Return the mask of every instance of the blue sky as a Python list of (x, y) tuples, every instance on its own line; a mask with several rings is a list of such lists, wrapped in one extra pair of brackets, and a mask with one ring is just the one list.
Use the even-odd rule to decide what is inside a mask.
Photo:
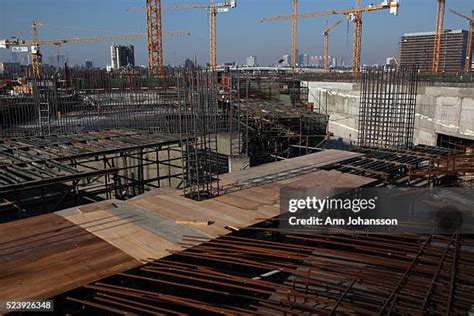
[[(145, 12), (127, 12), (126, 8), (144, 5), (145, 0), (0, 0), (0, 38), (16, 36), (22, 39), (31, 39), (31, 21), (35, 19), (44, 23), (39, 32), (41, 39), (145, 33), (146, 29)], [(279, 21), (261, 24), (260, 20), (263, 16), (282, 15), (291, 13), (291, 0), (238, 0), (238, 7), (230, 12), (218, 15), (218, 62), (244, 62), (246, 56), (257, 55), (259, 64), (273, 64), (284, 54), (288, 54), (291, 49), (291, 21)], [(401, 0), (400, 14), (396, 17), (390, 15), (386, 10), (364, 14), (362, 63), (382, 63), (386, 57), (397, 55), (400, 35), (406, 32), (430, 31), (434, 30), (436, 0)], [(163, 11), (163, 31), (188, 31), (192, 33), (191, 37), (164, 39), (165, 63), (183, 62), (184, 58), (197, 56), (199, 63), (208, 62), (208, 22), (206, 10), (196, 10), (182, 11)], [(341, 19), (345, 22), (338, 26), (331, 34), (331, 55), (349, 60), (351, 55), (352, 25), (348, 26), (343, 16), (330, 16), (314, 19), (306, 19), (298, 22), (298, 46), (300, 53), (307, 53), (311, 55), (322, 55), (323, 45), (322, 31), (326, 24)], [(109, 63), (109, 48), (111, 43), (104, 42), (91, 44), (72, 44), (63, 46), (62, 51), (68, 55), (71, 64), (83, 63), (85, 59), (92, 59), (95, 65), (103, 66)], [(353, 7), (355, 0), (299, 0), (299, 11), (304, 12)], [(469, 15), (474, 6), (473, 0), (447, 0), (447, 9), (452, 8)], [(136, 56), (137, 64), (146, 64), (146, 55), (145, 40), (129, 42), (136, 46)], [(446, 11), (445, 28), (466, 28), (466, 22)], [(163, 5), (174, 5), (194, 3), (207, 3), (202, 0), (163, 0)], [(42, 53), (46, 56), (54, 55), (54, 49), (44, 47)], [(376, 4), (382, 0), (362, 0), (363, 5)], [(2, 50), (0, 58), (11, 55), (6, 51)]]

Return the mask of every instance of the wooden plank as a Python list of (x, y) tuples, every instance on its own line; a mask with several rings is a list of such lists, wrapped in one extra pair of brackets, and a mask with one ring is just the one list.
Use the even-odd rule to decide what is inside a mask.
[[(279, 215), (279, 196), (281, 188), (291, 186), (306, 189), (316, 188), (357, 187), (370, 183), (373, 179), (331, 171), (315, 170), (306, 174), (279, 180), (233, 192), (208, 200), (199, 202), (185, 198), (179, 190), (167, 188), (157, 189), (127, 201), (112, 200), (19, 221), (0, 225), (0, 297), (19, 299), (46, 298), (113, 273), (124, 271), (152, 258), (157, 259), (168, 255), (170, 249), (179, 250), (183, 235), (202, 236), (212, 238), (228, 233), (226, 226), (240, 228), (252, 225), (264, 219)], [(354, 157), (360, 154), (329, 150), (324, 152), (261, 166), (223, 176), (223, 182), (231, 183), (306, 166), (320, 166)], [(198, 225), (194, 223), (209, 223), (213, 225)]]
[[(109, 275), (132, 268), (141, 263), (111, 245), (80, 227), (55, 214), (49, 214), (28, 219), (0, 225), (0, 298), (7, 300), (45, 299)], [(12, 233), (15, 228), (23, 228)]]
[(66, 218), (106, 241), (139, 261), (145, 262), (150, 258), (160, 258), (169, 254), (168, 250), (178, 250), (182, 248), (178, 246), (177, 239), (181, 239), (181, 235), (177, 230), (175, 240), (171, 240), (172, 238), (160, 236), (159, 232), (154, 232), (144, 227), (144, 223), (158, 225), (158, 222), (149, 221), (151, 219), (138, 216), (132, 212), (127, 212), (127, 207), (131, 206), (122, 204), (121, 209), (123, 215), (112, 213), (112, 210), (104, 210), (91, 213), (71, 215), (67, 216)]
[(266, 175), (279, 173), (307, 166), (320, 167), (326, 166), (330, 164), (350, 159), (356, 157), (362, 156), (362, 154), (351, 152), (331, 149), (308, 155), (262, 165), (254, 167), (237, 172), (228, 174), (221, 176), (222, 185), (226, 185), (254, 178), (258, 178)]

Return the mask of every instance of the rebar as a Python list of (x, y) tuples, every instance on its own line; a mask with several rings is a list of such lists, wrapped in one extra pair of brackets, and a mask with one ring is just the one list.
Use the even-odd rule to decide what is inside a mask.
[[(453, 314), (464, 313), (469, 310), (473, 295), (469, 289), (473, 286), (474, 272), (471, 266), (474, 261), (474, 254), (466, 248), (473, 245), (472, 239), (458, 235), (450, 236), (398, 234), (380, 234), (374, 235), (350, 233), (335, 235), (321, 235), (274, 227), (260, 226), (245, 228), (236, 233), (211, 240), (201, 237), (184, 236), (185, 251), (172, 251), (173, 255), (159, 260), (152, 260), (140, 268), (105, 279), (68, 294), (66, 299), (61, 298), (55, 302), (66, 307), (69, 312), (84, 308), (89, 311), (97, 304), (104, 304), (98, 310), (117, 308), (122, 312), (136, 313), (146, 304), (175, 313), (193, 314), (198, 312), (233, 314), (315, 314), (319, 315), (344, 314), (382, 315), (395, 314)], [(106, 303), (96, 298), (104, 294), (111, 295)], [(90, 300), (83, 303), (83, 297), (95, 297)], [(128, 305), (119, 305), (126, 300)]]
[(409, 149), (413, 144), (413, 140), (418, 77), (418, 72), (416, 67), (398, 69), (385, 71), (373, 70), (368, 70), (362, 73), (361, 84), (361, 92), (358, 125), (359, 130), (358, 137), (359, 146), (364, 147), (399, 149)]

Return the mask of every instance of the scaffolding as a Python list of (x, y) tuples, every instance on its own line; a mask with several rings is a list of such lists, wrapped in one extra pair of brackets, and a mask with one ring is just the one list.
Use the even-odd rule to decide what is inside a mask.
[(219, 174), (228, 171), (224, 170), (227, 165), (227, 157), (218, 154), (217, 141), (218, 99), (217, 78), (216, 73), (206, 72), (181, 73), (177, 78), (177, 85), (179, 105), (179, 128), (180, 138), (184, 140), (182, 148), (182, 157), (183, 185), (184, 195), (192, 199), (199, 200), (209, 199), (219, 194)]
[(287, 159), (312, 153), (321, 149), (321, 145), (325, 142), (327, 135), (328, 116), (311, 111), (300, 104), (296, 106), (288, 105), (277, 101), (258, 99), (239, 99), (231, 104), (232, 112), (234, 116), (235, 125), (239, 126), (239, 130), (241, 137), (236, 140), (240, 142), (240, 152), (244, 153), (249, 157), (251, 166), (257, 165), (269, 162)]
[(404, 68), (386, 71), (372, 70), (368, 70), (362, 73), (361, 84), (361, 93), (358, 123), (359, 127), (358, 142), (361, 147), (400, 149), (406, 149), (411, 147), (413, 143), (414, 125), (418, 78), (418, 72), (416, 67)]
[(162, 82), (157, 82), (154, 78), (142, 77), (136, 74), (122, 75), (116, 75), (98, 72), (84, 73), (83, 72), (63, 76), (58, 73), (42, 77), (29, 79), (20, 85), (15, 85), (10, 94), (5, 93), (0, 96), (0, 136), (5, 137), (17, 137), (80, 132), (114, 128), (129, 128), (170, 133), (179, 133), (177, 93), (175, 88), (164, 88)]
[(142, 132), (126, 130), (105, 130), (96, 132), (30, 137), (0, 141), (0, 222), (37, 215), (98, 201), (112, 199), (124, 200), (162, 186), (178, 187), (182, 183), (181, 158), (181, 139), (175, 135), (167, 135), (162, 133)]
[(455, 157), (461, 153), (453, 149), (422, 145), (418, 145), (406, 150), (398, 149), (388, 149), (361, 147), (354, 148), (351, 150), (364, 155), (362, 156), (329, 165), (323, 168), (326, 170), (336, 170), (344, 173), (348, 173), (372, 178), (377, 180), (372, 185), (378, 187), (391, 187), (395, 186), (412, 187), (451, 186), (456, 183), (458, 177), (452, 177), (453, 173), (435, 174), (434, 172), (431, 174), (425, 170), (434, 170), (435, 162), (445, 161), (451, 157)]
[[(182, 141), (182, 182), (179, 186), (187, 197), (201, 200), (219, 194), (218, 174), (229, 172), (228, 156), (250, 159), (250, 166), (311, 153), (320, 148), (326, 138), (328, 117), (315, 112), (307, 104), (307, 90), (298, 79), (279, 76), (264, 78), (239, 74), (234, 76), (231, 72), (211, 73), (195, 69), (174, 71), (164, 82), (132, 71), (112, 74), (99, 71), (54, 73), (28, 79), (9, 94), (0, 95), (0, 134), (3, 138), (59, 135), (110, 129), (127, 129), (172, 134)], [(229, 150), (217, 151), (218, 136), (224, 138), (230, 138)]]

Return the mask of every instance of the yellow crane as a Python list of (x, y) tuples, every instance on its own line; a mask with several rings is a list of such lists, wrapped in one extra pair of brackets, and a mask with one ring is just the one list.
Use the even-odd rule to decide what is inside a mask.
[(331, 25), (331, 26), (326, 27), (323, 32), (324, 40), (324, 68), (325, 72), (329, 72), (329, 36), (331, 31), (341, 23), (341, 21), (339, 20)]
[[(298, 14), (287, 15), (267, 17), (262, 18), (261, 22), (279, 21), (290, 20), (294, 21), (298, 19), (314, 18), (332, 15), (344, 15), (350, 18), (351, 21), (354, 22), (353, 55), (353, 63), (352, 67), (355, 74), (359, 73), (360, 69), (361, 28), (362, 22), (361, 14), (364, 12), (369, 12), (388, 9), (392, 15), (398, 15), (398, 8), (400, 7), (399, 0), (386, 0), (379, 5), (375, 6), (372, 5), (367, 7), (358, 7), (350, 9), (335, 9), (316, 12), (310, 12)], [(292, 42), (296, 44), (296, 31), (292, 36)], [(358, 0), (357, 4), (359, 4)]]
[[(209, 16), (209, 44), (210, 60), (209, 62), (211, 71), (215, 71), (217, 67), (217, 14), (219, 13), (228, 12), (229, 8), (236, 8), (236, 0), (226, 0), (222, 3), (215, 3), (215, 0), (210, 0), (210, 4), (198, 4), (170, 6), (161, 6), (161, 1), (153, 0), (156, 2), (160, 2), (160, 4), (155, 3), (156, 4), (148, 5), (151, 0), (148, 0), (146, 8), (140, 7), (133, 7), (128, 9), (128, 11), (140, 11), (146, 9), (149, 16), (149, 12), (159, 13), (160, 17), (159, 19), (161, 22), (161, 10), (178, 10), (201, 9), (207, 9)], [(160, 50), (156, 49), (153, 52), (153, 64), (148, 67), (160, 69), (160, 59), (162, 66), (163, 55), (160, 44)], [(157, 38), (159, 32), (157, 28), (157, 22), (155, 26), (148, 24), (148, 32), (154, 34), (153, 39)], [(158, 41), (156, 40), (156, 43), (150, 43), (151, 46), (158, 47)], [(157, 72), (162, 74), (162, 70)], [(159, 4), (160, 8), (155, 7)]]
[[(38, 26), (42, 25), (37, 21), (33, 21), (32, 26), (33, 29), (32, 34), (32, 40), (28, 41), (20, 40), (15, 38), (3, 40), (0, 41), (0, 48), (21, 47), (31, 47), (31, 53), (32, 69), (33, 75), (38, 76), (41, 74), (42, 64), (42, 56), (40, 48), (41, 46), (48, 45), (59, 47), (63, 44), (80, 43), (87, 43), (103, 41), (132, 40), (147, 39), (147, 34), (120, 35), (114, 36), (102, 36), (86, 38), (69, 38), (61, 39), (39, 40), (38, 35)], [(163, 34), (165, 37), (188, 36), (191, 34), (187, 32), (168, 32)]]
[(437, 0), (437, 11), (436, 18), (435, 35), (433, 52), (432, 69), (432, 74), (438, 74), (439, 70), (440, 59), (441, 51), (442, 37), (444, 26), (445, 4), (445, 0)]
[[(449, 11), (454, 14), (468, 21), (468, 33), (467, 38), (466, 55), (464, 71), (466, 73), (470, 73), (472, 65), (472, 59), (471, 61), (472, 54), (472, 50), (474, 30), (474, 18), (471, 18), (465, 15), (454, 10), (450, 9)], [(474, 17), (474, 10), (473, 12), (472, 11)]]

